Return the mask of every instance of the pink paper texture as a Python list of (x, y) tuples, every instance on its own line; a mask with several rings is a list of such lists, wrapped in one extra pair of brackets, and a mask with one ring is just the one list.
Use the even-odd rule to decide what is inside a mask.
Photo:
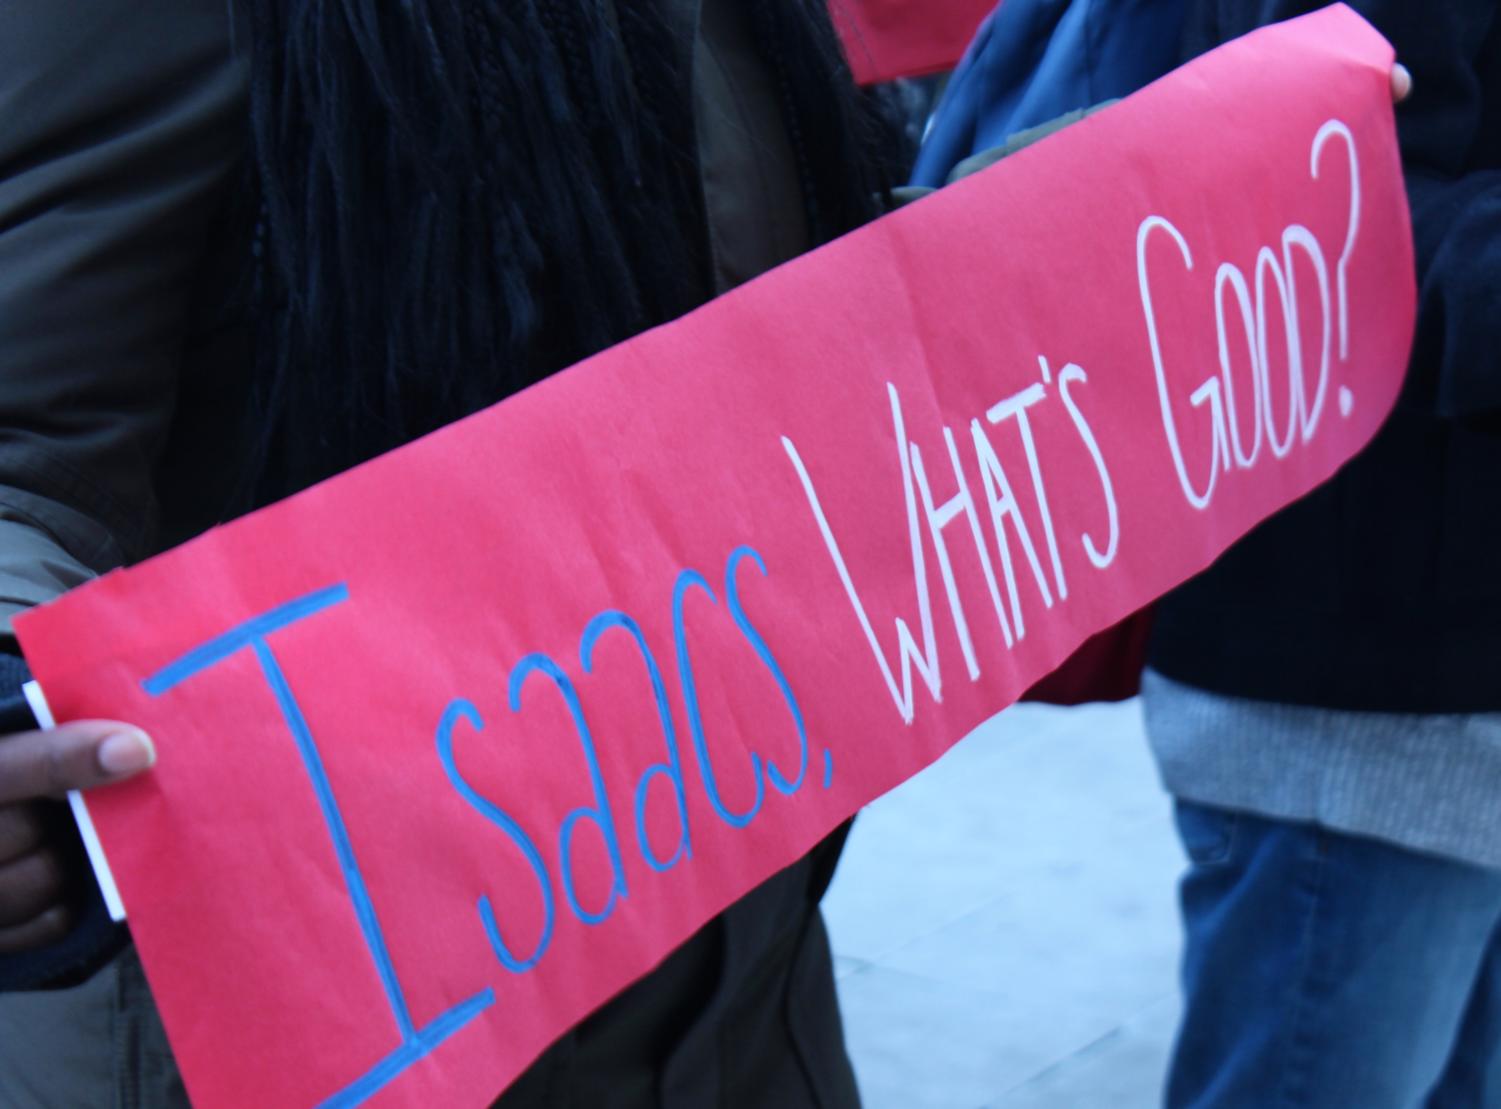
[(832, 16), (845, 46), (845, 53), (858, 83), (868, 84), (953, 70), (987, 15), (996, 7), (996, 0), (830, 0)]
[(1200, 570), (1258, 521), (1325, 480), (1374, 435), (1398, 393), (1414, 324), (1413, 256), (1388, 88), (1390, 46), (1340, 6), (1246, 38), (996, 166), (474, 417), (21, 618), (17, 631), (58, 718), (120, 717), (148, 728), (161, 754), (151, 775), (88, 797), (191, 1095), (199, 1106), (484, 1105), (557, 1036), (656, 964), (708, 919), (1012, 701), (1086, 639)]

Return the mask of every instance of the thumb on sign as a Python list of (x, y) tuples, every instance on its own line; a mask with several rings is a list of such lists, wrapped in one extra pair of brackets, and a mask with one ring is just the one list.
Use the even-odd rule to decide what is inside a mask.
[(0, 739), (0, 954), (11, 954), (45, 946), (65, 938), (73, 922), (69, 895), (77, 883), (56, 840), (55, 824), (38, 802), (68, 793), (124, 780), (154, 765), (156, 754), (150, 738), (137, 727), (113, 721), (84, 721), (66, 724), (52, 730), (14, 733)]

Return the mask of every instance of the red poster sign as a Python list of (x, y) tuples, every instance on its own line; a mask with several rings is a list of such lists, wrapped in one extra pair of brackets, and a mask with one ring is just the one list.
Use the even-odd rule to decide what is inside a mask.
[(955, 67), (986, 16), (997, 6), (997, 0), (830, 0), (831, 11), (857, 82), (865, 84), (943, 72)]
[(1414, 322), (1413, 256), (1388, 90), (1389, 46), (1347, 8), (1255, 34), (998, 166), (458, 424), (129, 571), (113, 574), (19, 620), (25, 651), (59, 718), (116, 717), (141, 723), (156, 737), (161, 761), (149, 776), (88, 798), (192, 1097), (199, 1105), (479, 1105), (496, 1094), (558, 1035), (653, 966), (703, 922), (1009, 703), (1090, 635), (1200, 570), (1256, 522), (1327, 478), (1374, 434), (1397, 395)]

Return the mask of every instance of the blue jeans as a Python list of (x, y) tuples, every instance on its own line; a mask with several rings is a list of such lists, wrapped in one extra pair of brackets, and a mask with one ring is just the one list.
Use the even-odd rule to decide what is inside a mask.
[(1175, 819), (1191, 864), (1180, 888), (1186, 940), (1183, 974), (1185, 1013), (1168, 1076), (1168, 1109), (1488, 1109), (1501, 1106), (1501, 873), (1303, 824), (1286, 823), (1179, 801)]

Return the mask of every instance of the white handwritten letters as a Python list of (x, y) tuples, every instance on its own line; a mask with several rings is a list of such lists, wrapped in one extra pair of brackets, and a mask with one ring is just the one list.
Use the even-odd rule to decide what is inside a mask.
[[(881, 644), (807, 466), (790, 438), (782, 440), (847, 597), (899, 713), (909, 725), (915, 717), (914, 672), (936, 702), (942, 701), (942, 676), (926, 552), (929, 545), (934, 550), (955, 635), (971, 681), (979, 680), (983, 671), (953, 563), (947, 530), (962, 518), (980, 568), (995, 623), (1008, 650), (1027, 635), (1024, 602), (1049, 609), (1069, 596), (1063, 552), (1037, 444), (1032, 412), (1050, 400), (1054, 378), (1046, 358), (1039, 358), (1041, 380), (995, 403), (969, 423), (970, 439), (990, 525), (989, 542), (952, 427), (941, 428), (955, 493), (939, 504), (920, 446), (909, 434), (897, 388), (888, 383), (893, 435), (901, 474), (919, 632), (915, 637), (906, 618), (894, 617), (901, 681)], [(1100, 571), (1112, 564), (1119, 544), (1119, 514), (1107, 465), (1076, 396), (1070, 390), (1088, 382), (1084, 370), (1070, 362), (1057, 375), (1057, 389), (1073, 431), (1099, 477), (1109, 534), (1103, 551), (1087, 533), (1077, 538), (1091, 566)], [(1026, 462), (1033, 499), (1031, 521), (991, 437), (993, 430), (1011, 425)], [(1035, 536), (1040, 534), (1047, 559), (1045, 566)], [(998, 554), (1002, 572), (998, 580), (992, 553)]]
[[(949, 473), (935, 474), (906, 417), (896, 385), (887, 385), (911, 564), (915, 621), (895, 615), (896, 655), (889, 656), (871, 619), (871, 602), (858, 586), (808, 467), (790, 438), (782, 439), (837, 575), (898, 712), (909, 725), (915, 719), (917, 684), (941, 703), (944, 677), (929, 566), (936, 563), (954, 637), (971, 682), (984, 673), (974, 622), (954, 566), (955, 543), (971, 545), (1000, 640), (1009, 653), (1026, 638), (1029, 623), (1070, 600), (1069, 565), (1103, 573), (1116, 562), (1122, 525), (1109, 464), (1079, 398), (1089, 375), (1072, 361), (1055, 373), (1046, 357), (1038, 356), (1039, 377), (968, 420), (969, 463), (963, 459), (953, 427), (940, 428)], [(1191, 275), (1198, 264), (1188, 238), (1170, 218), (1150, 214), (1135, 228), (1136, 276), (1164, 439), (1182, 495), (1196, 510), (1207, 510), (1226, 475), (1281, 461), (1316, 438), (1325, 417), (1338, 336), (1338, 363), (1349, 359), (1349, 265), (1360, 234), (1360, 164), (1353, 134), (1344, 123), (1331, 119), (1317, 130), (1308, 167), (1313, 188), (1319, 187), (1327, 149), (1337, 140), (1347, 151), (1350, 179), (1347, 217), (1336, 262), (1310, 227), (1290, 221), (1266, 244), (1254, 247), (1254, 264), (1219, 261), (1211, 287), (1215, 343), (1199, 346), (1219, 367), (1187, 391), (1188, 408), (1202, 413), (1199, 429), (1187, 426), (1180, 381), (1194, 376), (1193, 360), (1169, 367), (1161, 328), (1207, 326), (1208, 317), (1162, 320), (1152, 280), (1171, 281), (1175, 264)], [(1051, 496), (1038, 435), (1057, 435), (1062, 421), (1045, 422), (1054, 395), (1060, 399), (1076, 442), (1089, 461), (1071, 470), (1077, 486), (1092, 469), (1098, 480), (1099, 501), (1073, 487), (1066, 502)], [(1354, 394), (1341, 386), (1338, 410), (1348, 417)], [(1089, 531), (1067, 515), (1093, 512)], [(1069, 505), (1062, 518), (1055, 511), (1055, 502)]]
[[(1257, 253), (1251, 282), (1234, 262), (1221, 262), (1216, 272), (1213, 294), (1220, 374), (1206, 378), (1188, 395), (1192, 408), (1208, 410), (1211, 446), (1206, 477), (1192, 477), (1175, 416), (1148, 266), (1148, 248), (1157, 232), (1170, 238), (1187, 272), (1195, 270), (1195, 261), (1188, 240), (1169, 219), (1151, 214), (1138, 227), (1136, 247), (1139, 290), (1153, 364), (1164, 433), (1183, 494), (1195, 509), (1205, 510), (1212, 501), (1219, 476), (1233, 469), (1248, 470), (1260, 462), (1264, 445), (1275, 459), (1284, 459), (1298, 443), (1309, 444), (1319, 429), (1330, 383), (1333, 302), (1326, 252), (1317, 237), (1304, 225), (1290, 222), (1281, 233), (1278, 250), (1263, 245)], [(1331, 119), (1319, 129), (1312, 146), (1310, 175), (1318, 181), (1323, 150), (1331, 138), (1341, 139), (1349, 155), (1350, 190), (1346, 233), (1335, 269), (1341, 363), (1348, 359), (1349, 346), (1348, 264), (1359, 234), (1361, 201), (1359, 160), (1352, 132), (1341, 121)], [(1302, 315), (1305, 310), (1298, 283), (1299, 255), (1315, 279), (1321, 339), (1317, 373), (1311, 387), (1308, 381)], [(1286, 345), (1287, 387), (1286, 411), (1280, 420), (1275, 408), (1269, 323), (1277, 309)], [(1237, 384), (1226, 304), (1234, 304), (1247, 345), (1248, 369)], [(1342, 386), (1339, 405), (1342, 415), (1349, 416), (1354, 394)]]

